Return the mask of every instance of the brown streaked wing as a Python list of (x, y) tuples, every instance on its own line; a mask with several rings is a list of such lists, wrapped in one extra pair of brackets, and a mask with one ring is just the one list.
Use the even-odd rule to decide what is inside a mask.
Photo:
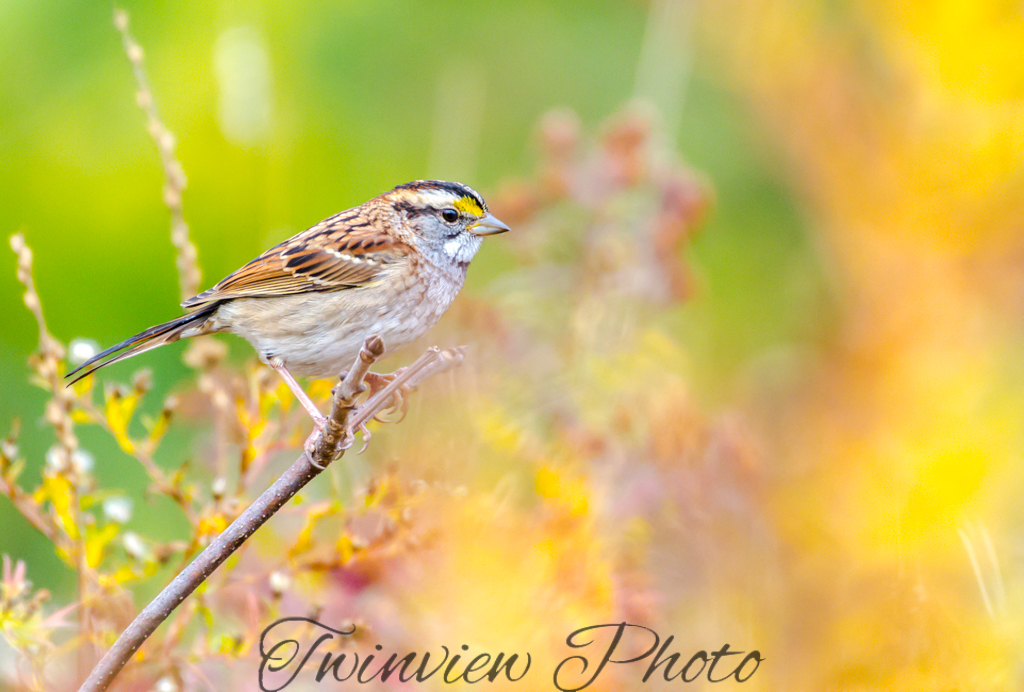
[(387, 265), (402, 261), (409, 249), (406, 245), (377, 230), (360, 215), (342, 213), (275, 246), (225, 278), (212, 288), (182, 303), (183, 307), (192, 308), (215, 301), (243, 297), (272, 297), (308, 292), (333, 291), (356, 287), (371, 282)]

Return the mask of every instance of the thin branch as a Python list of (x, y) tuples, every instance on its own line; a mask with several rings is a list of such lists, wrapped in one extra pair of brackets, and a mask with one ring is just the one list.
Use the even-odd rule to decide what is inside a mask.
[(256, 500), (152, 601), (140, 613), (105, 655), (78, 692), (103, 692), (142, 644), (170, 614), (260, 527), (335, 459), (340, 458), (351, 443), (352, 432), (390, 406), (394, 392), (404, 386), (412, 389), (429, 377), (458, 366), (464, 358), (464, 347), (442, 351), (433, 346), (410, 366), (404, 369), (386, 386), (359, 407), (354, 400), (363, 390), (362, 381), (372, 365), (385, 351), (380, 337), (370, 336), (367, 340), (348, 373), (334, 389), (331, 414), (313, 441), (313, 454), (304, 453)]
[(128, 31), (129, 22), (127, 12), (117, 9), (114, 13), (114, 24), (121, 34), (126, 55), (131, 63), (137, 87), (137, 103), (146, 115), (148, 130), (158, 147), (165, 178), (164, 201), (171, 213), (171, 240), (176, 252), (176, 264), (179, 275), (179, 290), (182, 301), (198, 293), (201, 277), (197, 261), (197, 251), (189, 236), (189, 230), (183, 216), (182, 193), (186, 186), (184, 170), (174, 154), (175, 138), (159, 118), (152, 92), (149, 86), (143, 64), (143, 50)]

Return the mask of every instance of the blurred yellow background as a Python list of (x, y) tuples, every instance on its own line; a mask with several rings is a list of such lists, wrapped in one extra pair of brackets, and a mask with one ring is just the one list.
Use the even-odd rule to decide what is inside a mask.
[[(188, 177), (184, 208), (207, 287), (275, 242), (404, 181), (420, 178), (461, 179), (522, 221), (510, 235), (485, 243), (457, 305), (433, 338), (475, 345), (459, 384), (466, 396), (442, 395), (435, 411), (414, 401), (409, 423), (381, 431), (365, 460), (349, 461), (355, 479), (390, 469), (463, 487), (464, 499), (451, 508), (425, 507), (448, 550), (415, 580), (391, 582), (394, 608), (424, 620), (404, 625), (413, 642), (524, 642), (554, 659), (570, 630), (598, 622), (645, 621), (688, 651), (730, 643), (766, 656), (750, 689), (1016, 689), (1022, 687), (1024, 416), (1024, 8), (1011, 2), (937, 2), (526, 0), (512, 4), (460, 2), (128, 3), (156, 100)], [(105, 346), (178, 313), (177, 282), (157, 154), (136, 104), (130, 69), (106, 6), (11, 0), (0, 4), (0, 152), (0, 228), (23, 233), (35, 253), (36, 282), (51, 330), (63, 342), (85, 336)], [(704, 196), (680, 243), (636, 249), (649, 200), (621, 180), (603, 205), (579, 191), (544, 196), (557, 177), (559, 132), (583, 152), (569, 175), (598, 175), (628, 158), (635, 135), (647, 172), (635, 189), (666, 190), (659, 165), (678, 162)], [(54, 439), (41, 420), (45, 394), (28, 385), (26, 361), (37, 337), (9, 259), (0, 275), (2, 426), (22, 418), (21, 452), (36, 472)], [(166, 538), (186, 528), (172, 504), (144, 499), (145, 476), (101, 430), (81, 429), (99, 484), (136, 498), (131, 530)], [(31, 580), (67, 603), (75, 577), (9, 505), (0, 503), (0, 551), (27, 561)], [(667, 252), (687, 267), (681, 291), (620, 299), (624, 284), (601, 272), (662, 262)], [(163, 395), (186, 386), (180, 348), (172, 345), (100, 377), (125, 381), (136, 367), (154, 370), (153, 413)], [(203, 453), (193, 428), (173, 428), (158, 460), (170, 467)], [(639, 689), (638, 676), (624, 673), (601, 689)], [(230, 341), (237, 362), (252, 356), (247, 344)], [(525, 180), (534, 206), (519, 214)]]

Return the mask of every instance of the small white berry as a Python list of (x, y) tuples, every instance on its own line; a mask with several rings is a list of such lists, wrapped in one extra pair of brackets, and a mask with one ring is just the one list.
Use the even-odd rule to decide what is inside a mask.
[(124, 524), (129, 521), (132, 515), (133, 504), (130, 498), (120, 497), (113, 497), (105, 500), (102, 506), (104, 515), (111, 521), (120, 524)]
[(271, 589), (275, 596), (279, 596), (290, 588), (291, 582), (290, 578), (286, 573), (279, 571), (274, 571), (269, 576), (269, 582)]
[(148, 547), (142, 538), (137, 534), (133, 532), (126, 532), (122, 539), (125, 550), (131, 556), (136, 559), (144, 559), (148, 553)]
[(68, 352), (68, 359), (70, 364), (74, 366), (80, 365), (96, 355), (100, 350), (98, 344), (90, 339), (81, 338), (77, 338), (70, 341)]
[(169, 676), (164, 676), (158, 680), (155, 686), (155, 692), (178, 692), (178, 686), (174, 679)]

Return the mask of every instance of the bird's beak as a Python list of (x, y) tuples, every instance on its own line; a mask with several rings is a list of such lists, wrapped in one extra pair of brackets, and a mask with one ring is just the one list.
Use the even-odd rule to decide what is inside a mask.
[(507, 232), (511, 230), (507, 225), (490, 214), (479, 219), (468, 226), (467, 230), (477, 235), (484, 236), (493, 235)]

